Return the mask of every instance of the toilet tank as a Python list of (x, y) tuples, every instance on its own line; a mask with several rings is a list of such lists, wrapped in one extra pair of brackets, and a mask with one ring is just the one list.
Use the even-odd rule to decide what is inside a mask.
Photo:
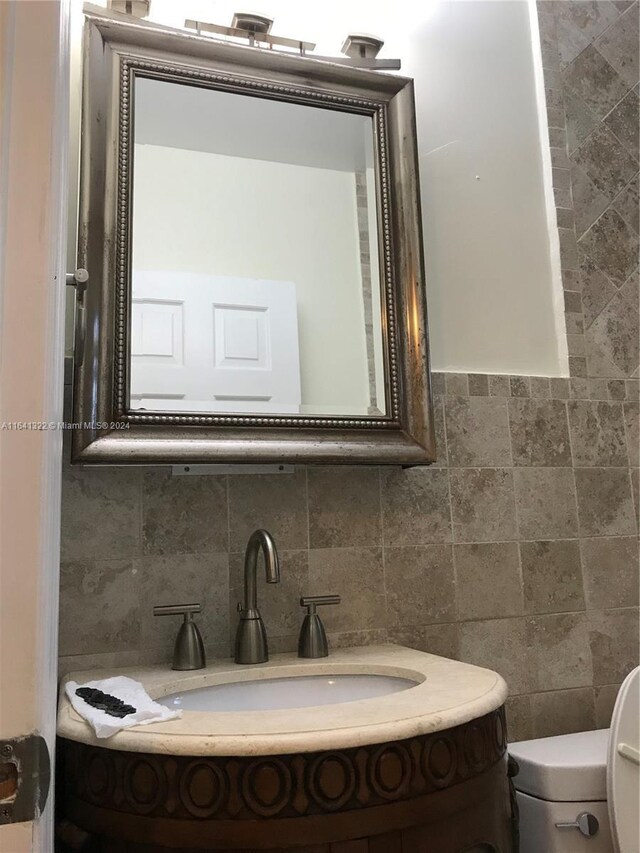
[[(520, 816), (520, 853), (613, 853), (606, 789), (606, 766), (609, 729), (600, 730), (514, 743), (509, 748), (510, 755), (518, 763), (519, 771), (513, 780), (516, 789)], [(597, 819), (599, 826), (596, 836), (584, 836), (577, 827), (557, 828), (558, 823), (573, 823), (582, 812), (588, 812)]]
[[(613, 853), (607, 801), (559, 802), (547, 801), (517, 791), (517, 800), (519, 809), (520, 843), (520, 853)], [(599, 824), (598, 834), (591, 837), (584, 836), (577, 828), (558, 829), (555, 823), (572, 823), (581, 812), (588, 812), (595, 816)]]

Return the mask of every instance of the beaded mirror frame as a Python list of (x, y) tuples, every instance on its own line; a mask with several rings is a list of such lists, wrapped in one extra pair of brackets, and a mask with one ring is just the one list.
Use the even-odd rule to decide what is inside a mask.
[[(87, 287), (77, 290), (73, 417), (72, 462), (78, 464), (201, 464), (206, 463), (427, 464), (436, 460), (429, 388), (428, 346), (413, 84), (410, 79), (274, 51), (226, 43), (85, 6), (84, 61), (78, 264), (89, 272)], [(386, 408), (384, 416), (286, 415), (144, 412), (129, 408), (131, 278), (132, 144), (135, 78), (146, 77), (371, 116), (374, 130), (377, 209)]]

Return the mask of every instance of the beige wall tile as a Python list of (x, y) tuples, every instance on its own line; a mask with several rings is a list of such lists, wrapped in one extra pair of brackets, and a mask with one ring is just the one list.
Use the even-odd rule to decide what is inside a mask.
[(357, 646), (365, 646), (385, 644), (387, 642), (386, 631), (383, 629), (372, 629), (347, 632), (327, 632), (329, 648), (347, 648)]
[(631, 469), (631, 481), (634, 505), (634, 510), (635, 522), (640, 528), (640, 476), (639, 478), (640, 471), (637, 469)]
[(509, 743), (531, 739), (533, 730), (531, 716), (531, 700), (529, 695), (522, 695), (520, 696), (508, 696), (506, 703), (506, 708), (507, 730)]
[(507, 468), (450, 469), (451, 499), (454, 539), (459, 542), (506, 541), (517, 538), (512, 470)]
[(336, 467), (314, 467), (308, 470), (309, 538), (310, 548), (342, 547), (362, 545), (373, 546), (381, 544), (380, 484), (378, 468)]
[(292, 474), (254, 475), (233, 475), (229, 477), (229, 526), (231, 551), (243, 551), (252, 532), (258, 528), (264, 528), (272, 534), (279, 548), (286, 550), (294, 550), (308, 547), (307, 483), (305, 469), (298, 469)]
[(176, 476), (163, 472), (144, 473), (142, 484), (142, 525), (144, 554), (177, 554), (227, 552), (228, 545), (227, 478), (216, 476)]
[(638, 58), (638, 7), (627, 11), (610, 26), (595, 42), (596, 48), (612, 66), (629, 86), (635, 86), (638, 82), (640, 72)]
[(506, 619), (466, 622), (459, 622), (460, 660), (495, 670), (506, 680), (511, 695), (530, 693), (537, 686), (537, 664), (536, 653), (531, 642), (531, 630), (527, 618), (520, 617)]
[(423, 468), (415, 468), (406, 470), (391, 468), (381, 470), (383, 542), (387, 546), (414, 545), (447, 542), (451, 541), (451, 517), (449, 501), (449, 476), (446, 470)]
[(452, 545), (431, 545), (425, 546), (384, 548), (384, 566), (386, 593), (387, 623), (390, 627), (419, 625), (455, 621), (456, 615)]
[(458, 624), (439, 624), (390, 628), (388, 632), (388, 641), (392, 643), (415, 649), (436, 655), (458, 660), (459, 655)]
[(629, 402), (624, 404), (624, 415), (628, 454), (630, 467), (638, 467), (640, 464), (640, 405), (636, 402)]
[(590, 646), (592, 655), (594, 679), (594, 685), (621, 683), (629, 672), (638, 664), (638, 608), (593, 611), (589, 613)]
[(445, 401), (446, 431), (449, 466), (460, 467), (507, 466), (512, 464), (506, 399), (486, 397), (448, 397)]
[(520, 538), (534, 540), (576, 537), (578, 532), (576, 505), (576, 497), (573, 472), (570, 468), (515, 468), (514, 476), (518, 519)]
[(66, 561), (61, 564), (60, 579), (59, 652), (62, 656), (127, 652), (137, 649), (140, 641), (140, 618), (134, 566), (131, 560), (106, 560)]
[(537, 682), (539, 690), (550, 690), (589, 686), (593, 683), (592, 662), (588, 639), (588, 626), (586, 613), (564, 613), (532, 617), (531, 622), (531, 637), (537, 653)]
[(336, 549), (309, 550), (309, 594), (339, 594), (342, 599), (341, 605), (323, 607), (322, 616), (327, 632), (338, 632), (382, 629), (385, 625), (385, 589), (382, 550), (378, 548), (336, 548)]
[(629, 472), (628, 468), (587, 468), (575, 470), (576, 487), (581, 536), (630, 535), (636, 533), (636, 528)]
[(469, 392), (468, 374), (464, 373), (445, 373), (445, 383), (446, 395), (467, 396)]
[(582, 540), (581, 544), (585, 590), (587, 605), (590, 609), (616, 608), (638, 605), (639, 567), (638, 541), (636, 537), (616, 537), (612, 538), (590, 538)]
[(595, 724), (596, 728), (609, 728), (611, 723), (612, 714), (620, 687), (617, 683), (616, 685), (606, 685), (594, 688), (595, 706)]
[(538, 398), (542, 399), (550, 397), (550, 380), (546, 377), (531, 377), (531, 396), (534, 398)]
[(578, 467), (604, 467), (627, 466), (628, 462), (622, 404), (618, 403), (586, 400), (568, 402), (568, 410), (571, 435), (571, 442), (574, 464)]
[(61, 554), (63, 560), (80, 559), (99, 559), (136, 556), (141, 553), (141, 473), (139, 469), (99, 468), (76, 468), (65, 467), (62, 476)]
[(520, 549), (524, 590), (524, 607), (526, 613), (537, 614), (583, 610), (585, 606), (579, 544), (577, 540), (520, 542)]
[(512, 376), (510, 379), (510, 393), (512, 397), (523, 397), (525, 398), (530, 396), (530, 382), (529, 377), (523, 376)]
[(510, 377), (505, 375), (491, 375), (489, 378), (489, 383), (490, 395), (496, 397), (509, 397), (511, 393), (510, 388)]
[(627, 87), (616, 72), (595, 48), (589, 44), (577, 57), (565, 71), (563, 75), (563, 83), (566, 89), (582, 100), (596, 118), (601, 119), (615, 106), (626, 93)]
[(489, 376), (484, 374), (469, 374), (469, 396), (489, 396)]
[(462, 544), (454, 544), (455, 583), (458, 618), (462, 620), (482, 620), (523, 614), (523, 592), (518, 547), (514, 541), (504, 543)]
[(531, 705), (533, 737), (538, 738), (553, 736), (575, 732), (591, 730), (595, 727), (595, 716), (593, 688), (580, 688), (578, 689), (553, 691), (535, 694), (531, 696)]
[(566, 404), (560, 400), (510, 399), (509, 404), (509, 417), (514, 465), (521, 466), (567, 467), (571, 465), (571, 450), (567, 420)]

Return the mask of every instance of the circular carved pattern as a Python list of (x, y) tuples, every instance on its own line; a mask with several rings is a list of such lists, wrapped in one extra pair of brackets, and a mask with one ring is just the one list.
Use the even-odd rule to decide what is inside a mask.
[(215, 763), (204, 760), (196, 760), (188, 764), (181, 776), (179, 786), (181, 801), (189, 813), (198, 818), (210, 818), (218, 812), (227, 795), (227, 784), (223, 772)]
[(353, 764), (343, 753), (330, 753), (321, 755), (312, 762), (309, 773), (309, 792), (314, 801), (328, 811), (340, 809), (350, 800), (354, 793), (356, 782), (356, 776)]
[(453, 739), (447, 734), (441, 734), (426, 742), (423, 754), (423, 770), (426, 776), (436, 788), (445, 788), (450, 785), (457, 772), (457, 760), (456, 745)]
[(273, 758), (254, 761), (245, 769), (242, 779), (242, 793), (247, 803), (257, 815), (271, 817), (282, 811), (289, 801), (292, 788), (291, 770), (283, 761)]
[(469, 766), (475, 769), (482, 767), (485, 763), (486, 750), (486, 741), (484, 729), (475, 723), (470, 723), (466, 729), (464, 735), (464, 752), (465, 758)]
[(126, 813), (174, 819), (253, 820), (315, 815), (343, 810), (358, 810), (427, 794), (465, 781), (489, 769), (503, 757), (506, 745), (503, 707), (479, 719), (448, 730), (394, 742), (326, 752), (262, 757), (195, 757), (119, 752), (70, 741), (61, 740), (61, 756), (65, 765), (64, 792), (71, 801), (85, 802)]
[(136, 756), (135, 760), (127, 765), (124, 776), (124, 792), (127, 802), (137, 814), (150, 814), (163, 802), (166, 796), (166, 785), (162, 771), (159, 766), (160, 762), (155, 756)]
[(94, 801), (99, 801), (108, 796), (112, 790), (114, 781), (112, 757), (104, 750), (100, 750), (90, 754), (86, 765), (85, 774), (86, 790), (90, 799)]
[(385, 745), (377, 749), (371, 757), (369, 773), (371, 786), (380, 797), (386, 800), (396, 799), (406, 793), (410, 785), (412, 768), (411, 759), (405, 746), (399, 744)]
[[(319, 427), (358, 429), (399, 429), (399, 390), (394, 277), (391, 259), (390, 203), (386, 135), (387, 112), (386, 104), (360, 97), (351, 97), (304, 87), (280, 84), (196, 69), (188, 66), (146, 60), (122, 55), (120, 62), (120, 87), (117, 210), (116, 233), (116, 270), (114, 388), (114, 408), (118, 420), (128, 423), (165, 425)], [(381, 220), (384, 263), (383, 289), (388, 316), (387, 333), (389, 352), (391, 412), (388, 418), (378, 419), (235, 416), (149, 415), (127, 413), (127, 379), (126, 336), (129, 323), (129, 230), (127, 221), (130, 204), (131, 117), (131, 93), (137, 72), (155, 78), (179, 81), (187, 79), (200, 81), (205, 87), (239, 92), (254, 91), (267, 94), (278, 100), (313, 103), (327, 103), (373, 117), (379, 147), (378, 166), (382, 212)]]

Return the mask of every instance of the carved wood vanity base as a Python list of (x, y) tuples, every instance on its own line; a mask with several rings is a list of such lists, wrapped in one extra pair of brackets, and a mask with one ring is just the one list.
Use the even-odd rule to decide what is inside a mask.
[(504, 707), (462, 726), (406, 740), (327, 752), (255, 757), (195, 757), (125, 752), (59, 739), (61, 815), (93, 835), (95, 853), (156, 853), (165, 849), (190, 853), (209, 851), (297, 850), (313, 853), (511, 853), (511, 814), (506, 764), (506, 737)]

